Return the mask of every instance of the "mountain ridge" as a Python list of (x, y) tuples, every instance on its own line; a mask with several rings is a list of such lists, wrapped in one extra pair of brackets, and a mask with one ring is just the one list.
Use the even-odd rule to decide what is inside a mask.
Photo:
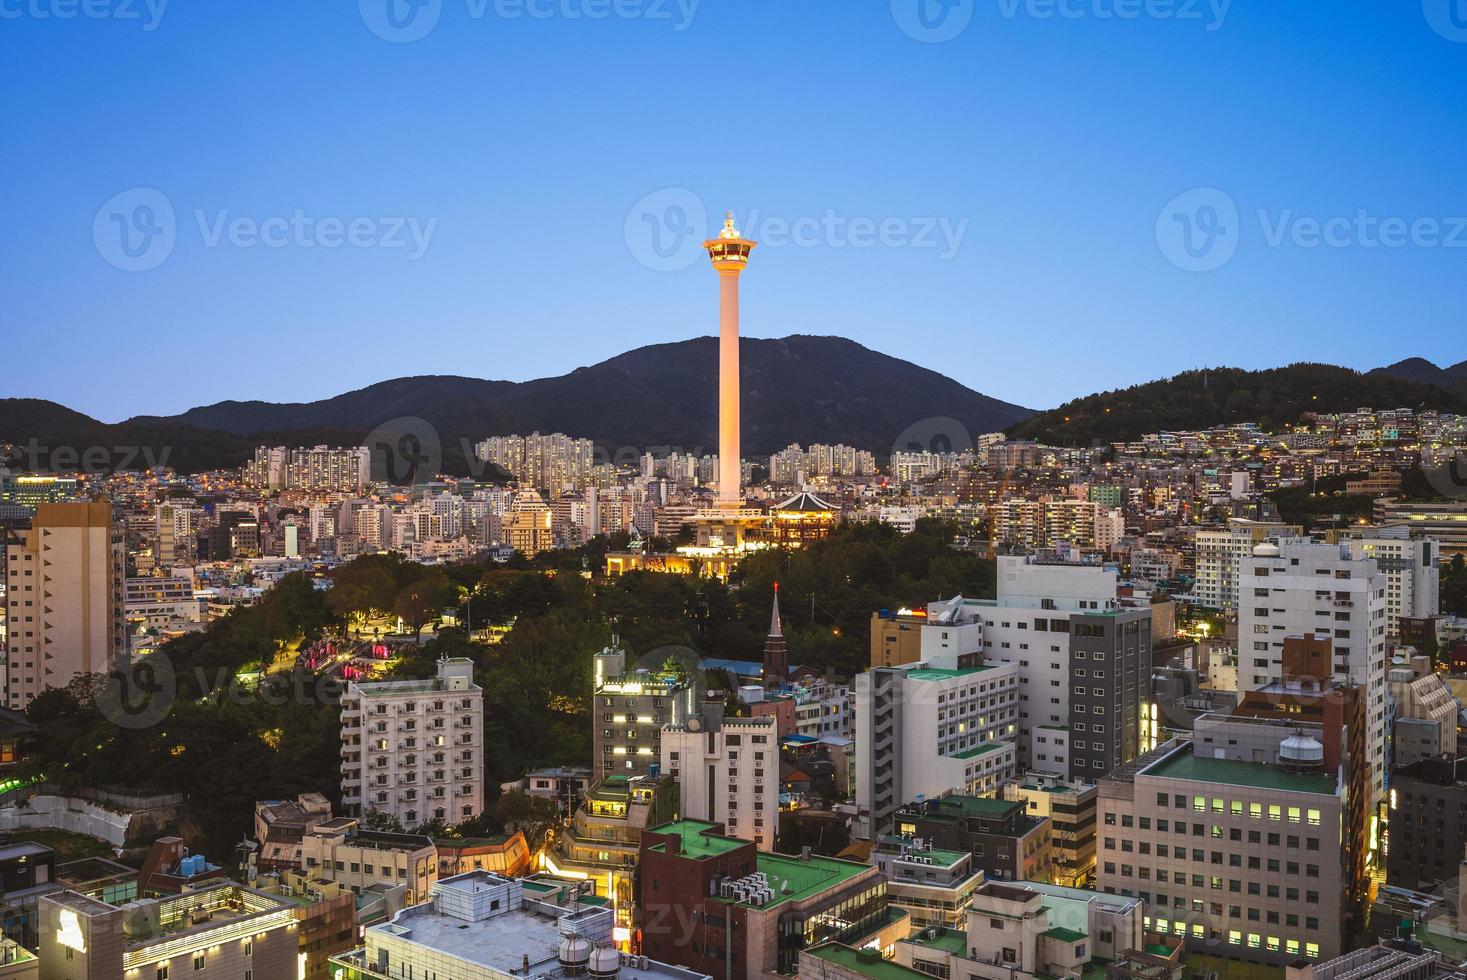
[[(230, 400), (191, 408), (175, 416), (136, 416), (111, 425), (43, 400), (0, 400), (0, 440), (50, 439), (56, 445), (124, 445), (162, 437), (176, 440), (174, 466), (192, 470), (239, 464), (261, 442), (356, 441), (384, 423), (407, 418), (422, 419), (437, 431), (450, 472), (467, 472), (466, 447), (490, 435), (557, 431), (593, 440), (603, 447), (716, 452), (718, 338), (701, 337), (638, 348), (562, 375), (515, 383), (445, 374), (395, 378), (311, 402), (275, 403), (258, 400)], [(1032, 413), (1029, 409), (980, 394), (931, 369), (872, 350), (845, 338), (796, 335), (778, 339), (741, 338), (743, 449), (752, 456), (775, 452), (791, 443), (844, 443), (885, 455), (910, 426), (938, 417), (952, 417), (972, 435), (1001, 429)]]

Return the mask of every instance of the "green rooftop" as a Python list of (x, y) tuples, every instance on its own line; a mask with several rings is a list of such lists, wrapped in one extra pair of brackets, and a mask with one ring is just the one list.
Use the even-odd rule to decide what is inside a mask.
[(1181, 750), (1142, 771), (1141, 775), (1178, 779), (1217, 784), (1245, 786), (1268, 790), (1335, 796), (1337, 789), (1335, 778), (1331, 776), (1289, 773), (1277, 766), (1223, 759), (1212, 759), (1196, 756), (1189, 750)]
[(960, 753), (955, 754), (951, 757), (956, 759), (963, 760), (970, 759), (1001, 750), (1005, 746), (997, 743), (983, 743), (973, 748)]
[(839, 943), (828, 943), (811, 949), (803, 950), (802, 954), (816, 957), (875, 980), (930, 980), (928, 975), (885, 959), (875, 950), (858, 950)]
[(925, 947), (944, 951), (962, 957), (968, 957), (967, 932), (958, 930), (945, 928), (939, 928), (935, 936), (928, 938), (925, 930), (912, 937), (903, 941)]
[[(653, 828), (648, 832), (663, 835), (678, 835), (681, 839), (682, 853), (690, 858), (701, 860), (722, 855), (746, 846), (749, 842), (708, 832), (717, 830), (717, 824), (694, 820), (679, 820)], [(665, 845), (657, 844), (648, 849), (662, 853)]]
[(764, 873), (774, 894), (770, 901), (758, 907), (766, 910), (787, 902), (798, 902), (828, 889), (839, 887), (864, 874), (879, 875), (874, 866), (813, 855), (808, 860), (794, 856), (760, 852), (757, 857), (757, 870)]
[(915, 669), (907, 671), (905, 676), (911, 679), (925, 681), (937, 681), (974, 676), (993, 669), (992, 667), (981, 666), (961, 669), (925, 668)]
[(1022, 810), (1026, 807), (1022, 801), (1011, 801), (993, 798), (954, 794), (919, 804), (912, 804), (898, 811), (898, 817), (919, 817), (923, 819), (954, 820), (973, 817), (999, 820), (1015, 810)]
[(1085, 933), (1070, 929), (1061, 927), (1053, 927), (1046, 931), (1044, 935), (1066, 943), (1076, 943), (1085, 940), (1087, 937)]

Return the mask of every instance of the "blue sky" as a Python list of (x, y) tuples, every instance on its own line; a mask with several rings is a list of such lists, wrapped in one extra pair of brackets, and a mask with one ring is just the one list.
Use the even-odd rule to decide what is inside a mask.
[(634, 347), (715, 332), (716, 281), (692, 245), (730, 207), (761, 245), (743, 282), (745, 334), (834, 333), (929, 366), (991, 395), (1035, 407), (1204, 365), (1270, 366), (1308, 358), (1367, 368), (1416, 354), (1447, 364), (1467, 358), (1467, 97), (1467, 0), (950, 0), (862, 0), (417, 0), (195, 2), (0, 0), (0, 147), (7, 235), (0, 236), (0, 332), (9, 364), (0, 395), (48, 397), (109, 421), (232, 398), (310, 400), (400, 375), (446, 373), (518, 380), (566, 372)]

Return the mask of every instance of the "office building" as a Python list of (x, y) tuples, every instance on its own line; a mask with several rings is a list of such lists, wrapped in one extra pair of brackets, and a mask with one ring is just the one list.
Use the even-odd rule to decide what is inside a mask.
[(1453, 757), (1445, 759), (1423, 759), (1393, 770), (1389, 801), (1389, 834), (1386, 858), (1387, 882), (1392, 886), (1419, 891), (1429, 890), (1439, 882), (1456, 882), (1467, 848), (1467, 822), (1462, 817), (1467, 811), (1467, 764)]
[(143, 899), (120, 907), (67, 890), (40, 899), (41, 938), (38, 952), (42, 977), (70, 980), (129, 980), (182, 977), (204, 980), (269, 980), (298, 976), (301, 970), (295, 909), (293, 901), (225, 881), (162, 899)]
[(945, 850), (928, 846), (926, 842), (918, 838), (887, 836), (877, 841), (870, 860), (887, 878), (890, 905), (908, 914), (911, 931), (915, 932), (930, 928), (961, 929), (966, 926), (968, 909), (974, 894), (985, 880), (982, 872), (974, 869), (972, 852), (964, 850)]
[(987, 879), (1003, 881), (1050, 881), (1052, 877), (1051, 821), (1047, 818), (1029, 815), (1025, 802), (973, 796), (953, 793), (930, 799), (919, 799), (900, 808), (893, 818), (894, 833), (900, 837), (921, 839), (930, 847), (972, 853), (974, 869), (983, 872)]
[(359, 896), (378, 883), (403, 886), (406, 891), (406, 900), (410, 905), (427, 900), (433, 883), (438, 879), (439, 861), (436, 846), (424, 835), (363, 830), (355, 818), (328, 819), (302, 835), (301, 867), (308, 875), (337, 883)]
[(1093, 881), (1096, 859), (1096, 808), (1098, 789), (1097, 784), (1065, 779), (1043, 773), (1028, 773), (1002, 787), (1004, 799), (1023, 802), (1030, 817), (1049, 818), (1051, 826), (1051, 877), (1056, 884), (1074, 887), (1088, 887)]
[(539, 493), (532, 489), (523, 489), (515, 494), (509, 513), (504, 516), (503, 531), (507, 542), (511, 547), (527, 556), (532, 556), (555, 547), (552, 512)]
[(105, 499), (86, 503), (40, 503), (29, 529), (11, 531), (5, 539), (7, 588), (5, 598), (7, 648), (6, 705), (13, 710), (24, 710), (35, 697), (48, 688), (63, 688), (80, 674), (105, 673), (127, 658), (128, 646), (124, 604), (125, 561), (123, 527), (113, 522), (111, 505)]
[(700, 713), (687, 719), (684, 724), (669, 724), (662, 730), (660, 745), (662, 771), (677, 779), (682, 815), (687, 818), (717, 823), (727, 827), (728, 834), (755, 841), (760, 850), (772, 852), (778, 828), (780, 781), (780, 750), (774, 717), (725, 717), (722, 703), (705, 705)]
[(1401, 638), (1400, 623), (1402, 619), (1425, 619), (1439, 614), (1439, 549), (1436, 542), (1428, 538), (1412, 537), (1406, 524), (1398, 524), (1359, 532), (1344, 539), (1351, 557), (1357, 560), (1373, 559), (1384, 577), (1386, 588), (1386, 636), (1394, 640)]
[(1412, 536), (1429, 539), (1438, 543), (1442, 557), (1449, 560), (1458, 555), (1467, 555), (1467, 502), (1457, 500), (1438, 502), (1421, 502), (1380, 499), (1375, 502), (1375, 518), (1378, 524), (1403, 524)]
[(924, 976), (974, 977), (1010, 980), (1041, 980), (1048, 977), (1090, 977), (1104, 962), (1108, 977), (1128, 976), (1110, 969), (1115, 963), (1134, 963), (1140, 953), (1157, 972), (1141, 975), (1166, 980), (1181, 976), (1180, 947), (1147, 934), (1144, 903), (1139, 900), (1027, 882), (987, 882), (977, 889), (962, 927), (956, 930), (927, 930), (895, 944), (894, 961)]
[(594, 657), (594, 693), (593, 766), (597, 774), (641, 775), (660, 760), (661, 731), (668, 725), (684, 723), (693, 714), (696, 692), (685, 676), (663, 668), (664, 664), (628, 666), (628, 653), (615, 643)]
[(1342, 725), (1206, 716), (1198, 721), (1197, 741), (1172, 741), (1125, 772), (1114, 773), (1100, 783), (1098, 887), (1105, 892), (1138, 897), (1148, 903), (1151, 930), (1185, 940), (1189, 950), (1244, 961), (1278, 966), (1297, 959), (1324, 960), (1341, 953), (1365, 883), (1361, 864), (1349, 850), (1364, 843), (1363, 815), (1347, 816), (1347, 760)]
[(1196, 559), (1196, 578), (1194, 592), (1199, 604), (1216, 609), (1237, 609), (1239, 595), (1237, 574), (1239, 562), (1252, 554), (1255, 547), (1270, 539), (1295, 537), (1303, 533), (1300, 526), (1233, 518), (1229, 520), (1225, 529), (1199, 530), (1195, 536)]
[(1015, 739), (1020, 689), (1017, 665), (1000, 663), (956, 669), (917, 664), (871, 670), (856, 677), (853, 705), (856, 717), (856, 835), (870, 839), (887, 832), (892, 815), (908, 800), (955, 791), (971, 794), (993, 793), (1016, 772)]
[(483, 690), (473, 682), (473, 662), (467, 658), (440, 659), (436, 676), (430, 679), (359, 683), (350, 681), (341, 699), (342, 802), (352, 813), (363, 814), (375, 810), (393, 817), (409, 828), (438, 818), (452, 825), (482, 813), (484, 798)]
[(543, 855), (544, 867), (554, 875), (586, 881), (591, 888), (612, 902), (618, 943), (629, 939), (635, 912), (634, 886), (642, 832), (647, 828), (668, 822), (677, 815), (679, 802), (677, 782), (668, 775), (609, 775), (592, 786), (585, 793), (568, 826), (554, 836), (551, 846)]
[(1423, 759), (1455, 759), (1458, 753), (1458, 730), (1461, 707), (1443, 678), (1432, 670), (1430, 658), (1415, 655), (1408, 663), (1393, 663), (1387, 673), (1387, 688), (1394, 719), (1390, 742), (1390, 763), (1393, 768), (1407, 766)]
[(1260, 544), (1239, 566), (1240, 603), (1238, 610), (1240, 689), (1258, 690), (1281, 678), (1286, 637), (1311, 635), (1331, 638), (1333, 677), (1341, 683), (1357, 684), (1365, 691), (1369, 756), (1369, 791), (1371, 803), (1379, 800), (1384, 791), (1386, 748), (1386, 583), (1374, 559), (1354, 559), (1347, 547), (1300, 540)]
[(640, 855), (641, 879), (637, 910), (643, 951), (654, 958), (678, 961), (717, 980), (742, 980), (796, 971), (801, 949), (827, 942), (887, 945), (908, 931), (905, 916), (890, 915), (886, 877), (875, 867), (805, 853), (797, 856), (759, 852), (753, 842), (725, 836), (720, 825), (684, 820), (649, 829), (643, 836)]

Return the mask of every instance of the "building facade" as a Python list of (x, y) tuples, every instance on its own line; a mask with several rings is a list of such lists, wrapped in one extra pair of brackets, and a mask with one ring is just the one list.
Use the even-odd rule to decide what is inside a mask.
[(342, 782), (343, 806), (360, 815), (373, 810), (389, 815), (409, 828), (438, 818), (452, 825), (484, 811), (483, 690), (473, 682), (473, 661), (460, 657), (440, 661), (436, 677), (426, 680), (350, 683), (341, 698)]

